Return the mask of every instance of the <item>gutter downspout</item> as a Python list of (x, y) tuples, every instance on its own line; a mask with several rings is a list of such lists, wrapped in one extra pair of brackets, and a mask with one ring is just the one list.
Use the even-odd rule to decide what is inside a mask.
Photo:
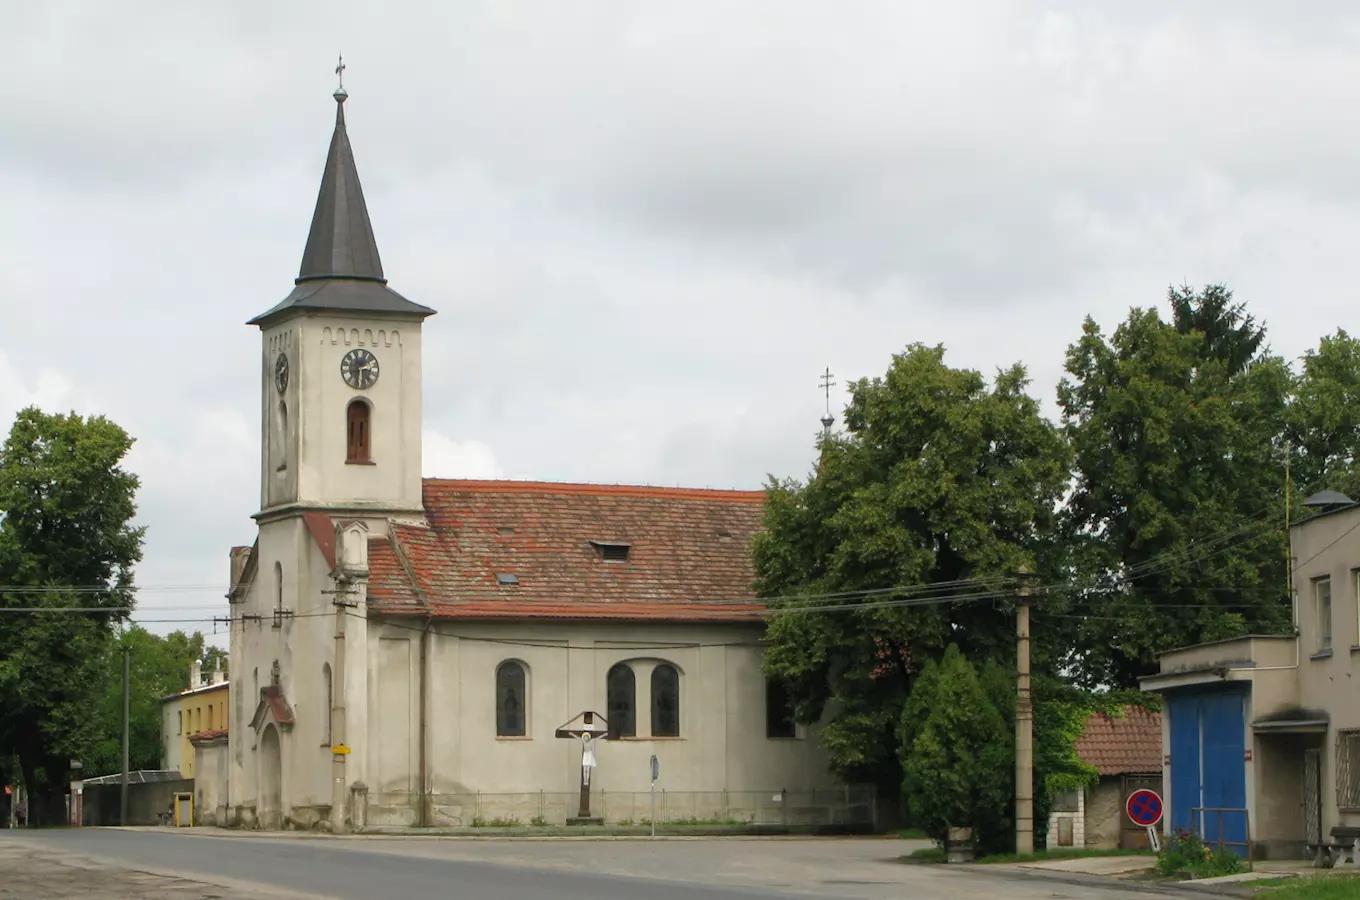
[(426, 603), (426, 614), (420, 641), (419, 725), (419, 780), (420, 800), (417, 823), (420, 828), (430, 827), (430, 790), (428, 775), (428, 753), (427, 749), (428, 731), (427, 723), (428, 663), (428, 647), (432, 623), (432, 619)]

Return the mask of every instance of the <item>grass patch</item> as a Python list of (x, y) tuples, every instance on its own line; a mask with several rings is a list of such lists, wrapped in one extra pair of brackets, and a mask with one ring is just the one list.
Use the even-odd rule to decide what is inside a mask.
[(1151, 856), (1151, 851), (1144, 849), (1131, 850), (1086, 848), (1054, 848), (1055, 849), (1042, 850), (1029, 854), (999, 854), (981, 858), (975, 861), (981, 864), (1015, 864), (1044, 861), (1053, 861), (1069, 859), (1104, 857)]
[(927, 840), (931, 838), (923, 830), (912, 828), (907, 829), (900, 829), (894, 832), (895, 837), (902, 839), (915, 840)]
[[(1282, 880), (1287, 884), (1282, 887), (1267, 888), (1257, 894), (1268, 900), (1356, 900), (1360, 895), (1360, 876), (1344, 874), (1328, 876), (1305, 876)], [(1252, 885), (1258, 887), (1264, 884), (1259, 882)]]

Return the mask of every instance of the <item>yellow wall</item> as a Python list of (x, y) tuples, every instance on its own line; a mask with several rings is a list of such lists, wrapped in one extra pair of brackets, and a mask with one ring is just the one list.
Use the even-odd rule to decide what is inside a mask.
[(194, 751), (189, 739), (193, 735), (210, 731), (223, 731), (229, 729), (228, 714), (229, 683), (224, 682), (217, 685), (207, 686), (194, 691), (187, 691), (163, 701), (162, 716), (162, 728), (167, 768), (177, 768), (185, 778), (194, 778)]

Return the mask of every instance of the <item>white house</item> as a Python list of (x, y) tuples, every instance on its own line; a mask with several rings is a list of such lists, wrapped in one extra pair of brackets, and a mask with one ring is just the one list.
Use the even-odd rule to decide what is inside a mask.
[(791, 722), (781, 690), (761, 675), (762, 608), (753, 601), (749, 544), (760, 523), (760, 492), (427, 479), (421, 477), (422, 321), (433, 312), (388, 288), (345, 129), (343, 89), (337, 92), (336, 124), (299, 276), (286, 299), (251, 321), (261, 332), (261, 502), (255, 545), (231, 550), (232, 723), (221, 820), (252, 827), (370, 827), (383, 824), (470, 825), (482, 821), (560, 822), (579, 814), (582, 743), (555, 735), (587, 711), (606, 717), (615, 739), (596, 743), (589, 784), (591, 816), (615, 822), (646, 819), (651, 756), (658, 758), (665, 818), (831, 822), (858, 798), (830, 775), (815, 735)]

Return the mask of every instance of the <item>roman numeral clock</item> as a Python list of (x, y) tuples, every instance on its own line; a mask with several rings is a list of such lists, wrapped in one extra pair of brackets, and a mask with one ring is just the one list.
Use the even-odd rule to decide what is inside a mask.
[(341, 362), (341, 374), (346, 384), (357, 390), (364, 390), (373, 386), (379, 378), (379, 364), (373, 353), (366, 349), (356, 348), (346, 353)]

